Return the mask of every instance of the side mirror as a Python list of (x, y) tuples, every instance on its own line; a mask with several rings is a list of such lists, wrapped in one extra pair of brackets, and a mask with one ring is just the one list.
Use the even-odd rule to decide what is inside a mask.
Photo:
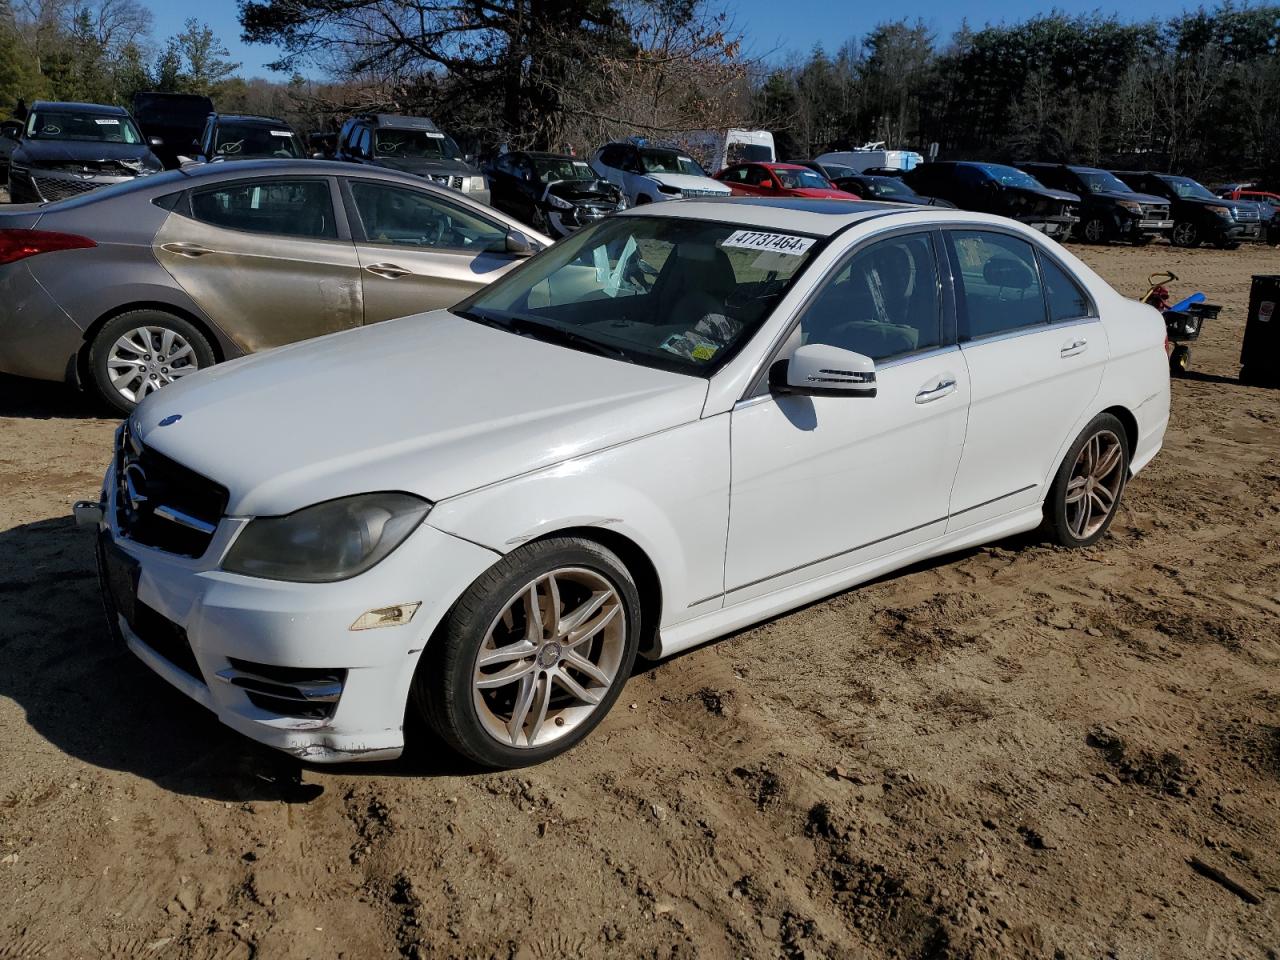
[(809, 344), (796, 349), (790, 358), (775, 362), (770, 369), (769, 382), (771, 392), (780, 395), (868, 397), (875, 397), (877, 391), (874, 361), (867, 356), (827, 344)]
[(505, 249), (507, 253), (520, 257), (530, 256), (536, 251), (528, 237), (521, 232), (513, 229), (507, 233), (505, 240)]
[[(155, 136), (151, 136), (146, 139), (150, 148), (158, 148), (164, 146), (164, 142), (163, 138)], [(194, 141), (192, 145), (196, 145)]]

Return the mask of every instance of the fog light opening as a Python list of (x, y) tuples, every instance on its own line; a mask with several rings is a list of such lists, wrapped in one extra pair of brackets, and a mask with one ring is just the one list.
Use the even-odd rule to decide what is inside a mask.
[(369, 610), (364, 613), (351, 625), (350, 630), (357, 631), (407, 624), (412, 620), (420, 606), (422, 602), (411, 602), (398, 604)]

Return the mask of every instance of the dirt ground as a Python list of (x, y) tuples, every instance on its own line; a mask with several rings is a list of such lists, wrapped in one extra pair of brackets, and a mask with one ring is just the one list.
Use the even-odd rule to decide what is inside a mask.
[[(912, 569), (637, 673), (614, 713), (585, 745), (552, 763), (510, 775), (460, 771), (419, 734), (410, 755), (395, 763), (334, 769), (302, 766), (231, 733), (107, 641), (93, 577), (90, 536), (66, 518), (72, 500), (95, 495), (114, 423), (62, 388), (0, 378), (0, 957), (306, 958), (823, 957), (827, 958), (1280, 958), (1280, 393), (1235, 382), (1250, 274), (1278, 271), (1280, 253), (1270, 249), (1175, 251), (1161, 245), (1142, 250), (1074, 248), (1123, 291), (1137, 296), (1149, 271), (1166, 265), (1226, 308), (1193, 351), (1193, 376), (1173, 383), (1174, 420), (1162, 455), (1131, 486), (1111, 535), (1087, 552), (1063, 552), (1024, 537)], [(1238, 882), (1257, 904), (1192, 868), (1192, 858)]]

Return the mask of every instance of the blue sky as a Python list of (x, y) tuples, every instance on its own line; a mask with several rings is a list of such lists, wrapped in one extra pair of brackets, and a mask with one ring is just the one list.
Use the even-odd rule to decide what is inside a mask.
[[(746, 34), (750, 53), (782, 60), (788, 52), (805, 53), (819, 42), (832, 51), (849, 38), (863, 35), (879, 21), (901, 16), (922, 18), (939, 36), (946, 36), (965, 19), (974, 27), (989, 22), (1014, 22), (1053, 8), (1069, 14), (1119, 11), (1125, 19), (1145, 19), (1158, 16), (1167, 17), (1197, 3), (1161, 2), (1154, 0), (1129, 0), (1122, 6), (1103, 6), (1096, 2), (1065, 0), (1046, 5), (1022, 3), (1011, 0), (968, 0), (964, 4), (949, 0), (917, 0), (907, 5), (842, 3), (837, 0), (726, 0), (725, 5), (732, 13), (737, 27)], [(228, 46), (234, 59), (242, 63), (245, 76), (273, 76), (264, 67), (279, 54), (272, 48), (241, 43), (236, 0), (207, 0), (191, 7), (168, 0), (146, 0), (154, 12), (156, 41), (179, 31), (185, 18), (193, 16), (210, 24)]]

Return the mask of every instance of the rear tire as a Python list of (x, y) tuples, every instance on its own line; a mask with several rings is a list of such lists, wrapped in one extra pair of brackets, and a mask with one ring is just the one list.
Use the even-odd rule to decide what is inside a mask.
[(1050, 539), (1066, 548), (1081, 548), (1092, 545), (1106, 533), (1115, 517), (1127, 479), (1130, 453), (1126, 431), (1120, 421), (1111, 414), (1103, 413), (1094, 418), (1069, 448), (1050, 489), (1045, 506), (1045, 526)]
[(639, 595), (633, 578), (616, 554), (593, 541), (578, 537), (558, 537), (529, 544), (511, 552), (478, 579), (456, 603), (428, 645), (413, 681), (413, 700), (435, 732), (455, 751), (484, 768), (512, 768), (543, 762), (572, 748), (593, 730), (617, 700), (633, 668), (641, 631)]
[(188, 320), (162, 311), (143, 309), (127, 312), (111, 319), (99, 331), (90, 345), (88, 356), (89, 376), (96, 394), (116, 410), (128, 414), (145, 397), (182, 377), (213, 365), (217, 361), (213, 349), (205, 335)]
[(1172, 350), (1169, 359), (1171, 376), (1180, 377), (1185, 375), (1189, 369), (1191, 351), (1186, 345), (1180, 344), (1176, 344)]

